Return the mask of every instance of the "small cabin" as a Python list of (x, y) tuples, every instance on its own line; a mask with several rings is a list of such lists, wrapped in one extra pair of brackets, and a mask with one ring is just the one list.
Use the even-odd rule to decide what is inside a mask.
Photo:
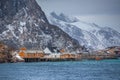
[(43, 52), (44, 52), (45, 56), (43, 57), (48, 58), (60, 58), (60, 54), (56, 48), (55, 47), (51, 47), (51, 48), (46, 47)]
[(25, 58), (39, 58), (44, 57), (43, 51), (39, 50), (28, 50), (25, 48), (21, 48), (19, 54), (20, 57)]
[(77, 59), (81, 59), (82, 57), (82, 53), (79, 53), (75, 54)]
[(38, 50), (28, 50), (24, 52), (26, 53), (25, 57), (28, 58), (40, 58), (44, 57), (44, 53), (42, 51)]
[(115, 52), (116, 55), (119, 56), (120, 56), (120, 47), (116, 47)]
[(24, 51), (20, 51), (19, 54), (20, 57), (23, 58), (25, 57), (25, 52)]
[(23, 47), (21, 48), (20, 49), (19, 55), (22, 59), (23, 58), (25, 57), (25, 51), (28, 50), (24, 47)]
[(45, 55), (44, 58), (60, 58), (60, 55), (62, 54), (55, 54), (51, 53), (53, 54)]
[(60, 53), (60, 49), (59, 51), (57, 47), (47, 47), (44, 49), (44, 53), (47, 54), (55, 54)]
[(49, 48), (46, 47), (43, 51), (45, 55), (46, 54), (52, 54), (52, 53)]
[(62, 54), (61, 53), (60, 58), (64, 59), (65, 58), (75, 58), (75, 54), (65, 53), (67, 54)]

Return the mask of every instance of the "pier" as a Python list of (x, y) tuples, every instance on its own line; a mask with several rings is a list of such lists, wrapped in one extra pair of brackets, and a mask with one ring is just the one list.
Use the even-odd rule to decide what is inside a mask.
[(69, 58), (60, 59), (62, 58), (24, 58), (25, 62), (52, 62), (65, 61), (78, 61), (80, 59), (71, 58), (67, 59)]
[(49, 62), (64, 61), (80, 61), (84, 59), (89, 60), (96, 60), (111, 59), (118, 59), (118, 56), (116, 54), (114, 49), (110, 49), (106, 51), (103, 50), (95, 52), (88, 53), (90, 52), (75, 53), (63, 52), (59, 52), (57, 53), (53, 52), (47, 48), (43, 51), (37, 50), (27, 50), (24, 48), (23, 47), (19, 53), (19, 55), (23, 58), (25, 62)]

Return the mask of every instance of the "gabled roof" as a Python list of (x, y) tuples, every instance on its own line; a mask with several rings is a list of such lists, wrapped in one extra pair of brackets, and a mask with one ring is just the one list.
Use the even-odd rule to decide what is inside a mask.
[(44, 53), (48, 53), (50, 54), (53, 53), (49, 50), (50, 49), (46, 47), (44, 50)]
[(40, 50), (27, 50), (24, 52), (29, 53), (44, 53)]

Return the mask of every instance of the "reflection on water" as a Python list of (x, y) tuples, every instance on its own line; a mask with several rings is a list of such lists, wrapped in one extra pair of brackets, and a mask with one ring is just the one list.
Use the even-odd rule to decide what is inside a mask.
[(0, 80), (120, 80), (120, 60), (104, 60), (100, 61), (80, 61), (74, 62), (76, 61), (70, 62), (46, 62), (30, 63), (10, 63), (0, 64)]

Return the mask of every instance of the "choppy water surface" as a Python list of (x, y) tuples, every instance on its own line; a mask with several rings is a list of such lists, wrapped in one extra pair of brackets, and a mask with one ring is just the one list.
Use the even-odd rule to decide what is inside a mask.
[(120, 60), (104, 60), (100, 61), (80, 61), (74, 62), (76, 61), (70, 62), (45, 62), (29, 63), (10, 63), (0, 64), (0, 80), (120, 80)]

